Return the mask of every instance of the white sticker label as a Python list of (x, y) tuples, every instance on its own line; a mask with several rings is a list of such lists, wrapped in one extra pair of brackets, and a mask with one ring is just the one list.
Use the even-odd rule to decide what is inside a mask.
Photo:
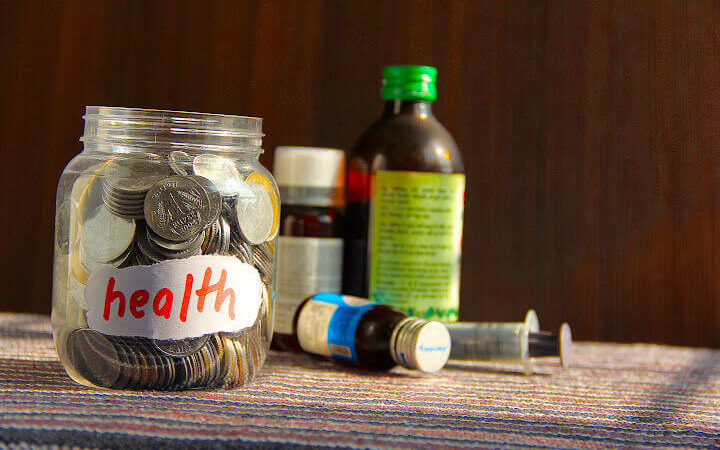
[(297, 333), (298, 342), (303, 350), (307, 352), (327, 356), (332, 356), (328, 344), (328, 334), (330, 322), (334, 313), (337, 309), (338, 305), (321, 301), (309, 300), (300, 313), (298, 318)]
[(278, 250), (277, 291), (277, 299), (275, 315), (275, 332), (289, 334), (293, 334), (293, 321), (297, 307), (303, 300), (312, 295), (323, 292), (340, 293), (341, 288), (342, 274), (343, 240), (339, 238), (325, 238), (280, 236)]
[(87, 320), (89, 327), (104, 334), (119, 336), (138, 336), (160, 340), (189, 338), (217, 332), (233, 332), (249, 327), (255, 322), (261, 305), (263, 286), (256, 268), (231, 256), (203, 255), (181, 260), (164, 261), (150, 266), (137, 266), (120, 269), (102, 267), (92, 271), (85, 289), (85, 299), (88, 307)]

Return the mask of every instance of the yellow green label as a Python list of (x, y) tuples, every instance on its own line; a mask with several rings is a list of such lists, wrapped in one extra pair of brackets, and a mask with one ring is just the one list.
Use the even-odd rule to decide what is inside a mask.
[(458, 317), (461, 247), (465, 178), (464, 174), (447, 174), (400, 171), (377, 171), (373, 183), (373, 194), (371, 202), (370, 247), (370, 272), (369, 295), (371, 300), (392, 305), (409, 315), (446, 321), (456, 321)]

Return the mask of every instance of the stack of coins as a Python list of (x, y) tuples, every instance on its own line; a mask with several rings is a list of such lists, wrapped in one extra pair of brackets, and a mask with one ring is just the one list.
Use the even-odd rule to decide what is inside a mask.
[(102, 199), (108, 209), (118, 216), (127, 219), (143, 219), (143, 208), (146, 194), (157, 181), (163, 177), (165, 170), (158, 170), (158, 165), (145, 158), (134, 158), (132, 159), (120, 159), (111, 161), (104, 170), (103, 193)]
[(75, 366), (82, 376), (95, 385), (115, 389), (142, 390), (180, 390), (206, 388), (230, 388), (240, 385), (246, 378), (254, 376), (254, 370), (262, 364), (262, 345), (248, 333), (229, 334), (219, 333), (181, 341), (174, 341), (171, 347), (162, 347), (155, 341), (145, 338), (107, 336), (90, 329), (84, 328), (71, 332), (67, 341), (67, 351)]
[[(99, 266), (125, 267), (133, 265), (150, 265), (166, 260), (181, 259), (203, 254), (231, 255), (257, 269), (267, 292), (272, 289), (275, 253), (273, 244), (277, 231), (279, 201), (268, 177), (257, 171), (244, 178), (232, 159), (213, 154), (204, 154), (192, 157), (182, 151), (172, 151), (166, 161), (131, 155), (121, 155), (87, 177), (96, 177), (101, 183), (85, 182), (92, 188), (101, 186), (100, 204), (90, 208), (83, 206), (80, 220), (78, 244), (70, 249), (71, 261), (77, 259), (83, 270), (74, 270), (83, 274), (78, 280), (80, 288), (86, 283), (88, 274)], [(262, 329), (267, 328), (269, 305), (263, 304), (255, 325), (237, 333), (221, 333), (176, 341), (161, 341), (138, 337), (107, 336), (86, 327), (69, 332), (66, 348), (77, 369), (90, 383), (109, 388), (171, 390), (237, 386), (253, 376), (264, 358)]]
[(219, 217), (207, 230), (201, 246), (203, 254), (209, 254), (213, 253), (222, 254), (228, 254), (230, 249), (230, 238), (231, 234), (229, 222), (223, 217)]

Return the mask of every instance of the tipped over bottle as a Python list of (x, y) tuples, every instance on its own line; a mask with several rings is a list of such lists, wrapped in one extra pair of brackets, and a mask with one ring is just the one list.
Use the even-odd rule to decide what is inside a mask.
[(388, 370), (395, 366), (399, 366), (428, 373), (436, 372), (444, 366), (450, 354), (450, 335), (442, 323), (407, 316), (397, 309), (355, 297), (322, 292), (307, 299), (298, 307), (294, 322), (295, 336), (300, 348), (307, 352), (352, 362), (374, 370)]

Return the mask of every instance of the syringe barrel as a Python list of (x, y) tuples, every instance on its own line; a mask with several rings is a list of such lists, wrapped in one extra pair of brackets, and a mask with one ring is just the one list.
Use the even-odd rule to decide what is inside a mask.
[(518, 362), (523, 362), (527, 359), (528, 337), (528, 326), (524, 323), (469, 323), (458, 322), (446, 324), (451, 336), (451, 359), (467, 359), (491, 361)]

